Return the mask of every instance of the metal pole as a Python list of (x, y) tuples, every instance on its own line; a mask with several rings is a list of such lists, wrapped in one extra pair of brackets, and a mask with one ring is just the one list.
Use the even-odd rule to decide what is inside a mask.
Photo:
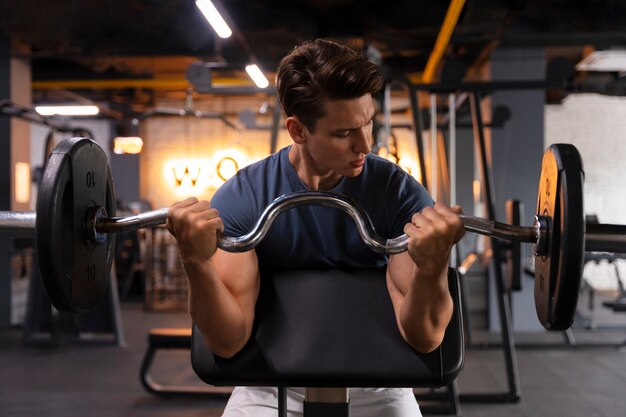
[(452, 206), (456, 205), (456, 101), (455, 94), (449, 94), (449, 109), (448, 113), (449, 117), (449, 167), (450, 175), (449, 173), (450, 180), (450, 203)]
[[(521, 397), (519, 386), (518, 372), (513, 331), (511, 323), (511, 314), (510, 301), (506, 293), (502, 271), (502, 263), (500, 247), (498, 240), (492, 237), (491, 241), (492, 249), (492, 258), (494, 270), (501, 327), (508, 378), (509, 392), (503, 396), (493, 396), (499, 400), (503, 398), (511, 402), (518, 402)], [(480, 92), (474, 92), (470, 101), (474, 138), (477, 143), (485, 201), (489, 220), (495, 220), (495, 210), (491, 175), (488, 165), (481, 110), (481, 96)], [(472, 401), (472, 395), (460, 397)], [(475, 400), (484, 396), (474, 396)]]
[(281, 109), (280, 104), (278, 98), (276, 98), (275, 103), (273, 108), (270, 143), (270, 154), (276, 153), (277, 149), (279, 126), (281, 118)]
[[(386, 84), (384, 89), (383, 104), (383, 116), (384, 114), (383, 123), (383, 146), (389, 155), (389, 140), (391, 136), (391, 84)], [(397, 151), (395, 155), (397, 157)]]
[(277, 388), (278, 392), (278, 417), (287, 417), (287, 401), (286, 388), (284, 387), (279, 387)]
[(415, 137), (418, 156), (418, 161), (421, 177), (421, 184), (428, 190), (428, 182), (426, 173), (426, 169), (424, 157), (424, 152), (422, 132), (423, 123), (421, 121), (420, 117), (421, 113), (419, 107), (417, 93), (412, 84), (408, 84), (413, 123), (413, 129), (415, 133)]
[[(449, 165), (450, 197), (450, 205), (452, 206), (456, 205), (456, 98), (454, 92), (448, 96), (448, 115), (449, 119), (448, 123), (449, 137)], [(450, 265), (455, 267), (458, 262), (457, 257), (457, 250), (451, 250)]]

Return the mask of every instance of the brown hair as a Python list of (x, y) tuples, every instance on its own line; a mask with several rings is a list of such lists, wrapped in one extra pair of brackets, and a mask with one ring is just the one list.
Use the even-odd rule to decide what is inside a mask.
[(383, 76), (378, 67), (356, 51), (346, 46), (330, 41), (319, 39), (302, 43), (280, 61), (277, 73), (277, 86), (280, 103), (286, 117), (295, 116), (310, 130), (314, 131), (317, 120), (325, 116), (324, 100), (351, 99), (378, 92), (385, 85)]

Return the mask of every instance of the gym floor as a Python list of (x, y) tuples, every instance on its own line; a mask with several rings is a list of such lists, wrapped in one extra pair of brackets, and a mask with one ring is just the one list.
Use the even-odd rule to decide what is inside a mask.
[[(144, 312), (139, 303), (122, 303), (122, 315), (125, 347), (96, 345), (85, 342), (55, 347), (44, 346), (24, 347), (21, 342), (21, 330), (17, 328), (0, 332), (0, 367), (2, 374), (0, 385), (0, 415), (4, 416), (95, 417), (105, 416), (162, 417), (220, 416), (224, 405), (224, 399), (160, 399), (144, 391), (139, 380), (139, 369), (146, 347), (148, 329), (156, 327), (188, 327), (190, 323), (186, 313), (166, 313)], [(562, 334), (516, 335), (520, 345), (538, 342), (556, 346), (548, 349), (526, 348), (516, 349), (522, 400), (516, 404), (485, 404), (461, 403), (460, 414), (467, 417), (494, 416), (546, 416), (623, 417), (626, 409), (626, 348), (607, 347), (597, 348), (564, 348)], [(482, 349), (472, 348), (467, 351), (465, 367), (458, 380), (459, 393), (506, 392), (507, 386), (502, 350), (498, 349)], [(202, 384), (190, 368), (188, 351), (160, 351), (155, 358), (152, 375), (158, 382), (178, 384)], [(579, 344), (609, 342), (617, 345), (626, 338), (626, 326), (607, 331), (576, 331), (576, 339)]]

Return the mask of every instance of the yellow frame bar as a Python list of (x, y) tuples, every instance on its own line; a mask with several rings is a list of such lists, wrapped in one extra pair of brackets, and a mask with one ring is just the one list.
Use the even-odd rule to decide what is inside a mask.
[(433, 48), (422, 76), (422, 82), (429, 83), (433, 81), (436, 72), (438, 68), (444, 53), (448, 46), (461, 12), (465, 4), (465, 0), (452, 0), (447, 11), (445, 18)]

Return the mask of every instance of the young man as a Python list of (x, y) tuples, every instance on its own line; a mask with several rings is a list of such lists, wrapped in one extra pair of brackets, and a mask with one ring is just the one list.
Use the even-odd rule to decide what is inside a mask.
[[(458, 215), (460, 209), (433, 203), (425, 189), (396, 165), (369, 153), (375, 107), (372, 95), (383, 87), (383, 77), (377, 68), (353, 50), (330, 41), (316, 40), (299, 45), (280, 62), (277, 77), (277, 87), (286, 127), (294, 144), (257, 163), (243, 169), (217, 192), (210, 203), (192, 198), (176, 204), (170, 209), (167, 225), (178, 241), (189, 284), (189, 311), (194, 322), (202, 332), (210, 349), (219, 356), (232, 357), (243, 347), (250, 337), (262, 272), (266, 269), (332, 267), (363, 268), (387, 265), (387, 285), (397, 319), (398, 331), (413, 348), (421, 352), (430, 352), (440, 345), (452, 313), (452, 304), (447, 285), (447, 268), (451, 248), (463, 235), (464, 229)], [(266, 207), (278, 196), (302, 190), (325, 190), (347, 195), (359, 203), (371, 218), (377, 233), (386, 238), (396, 237), (405, 232), (409, 237), (408, 251), (388, 257), (373, 252), (362, 242), (351, 219), (336, 208), (313, 206), (296, 207), (279, 216), (262, 242), (253, 250), (243, 253), (227, 253), (216, 248), (217, 231), (223, 230), (228, 236), (239, 236), (248, 232)], [(420, 413), (411, 389), (358, 389), (350, 392), (352, 414), (356, 417), (374, 415), (414, 417)], [(236, 388), (225, 410), (224, 416), (276, 416), (276, 390), (268, 388)], [(302, 413), (302, 390), (289, 389), (288, 408), (290, 412)]]

